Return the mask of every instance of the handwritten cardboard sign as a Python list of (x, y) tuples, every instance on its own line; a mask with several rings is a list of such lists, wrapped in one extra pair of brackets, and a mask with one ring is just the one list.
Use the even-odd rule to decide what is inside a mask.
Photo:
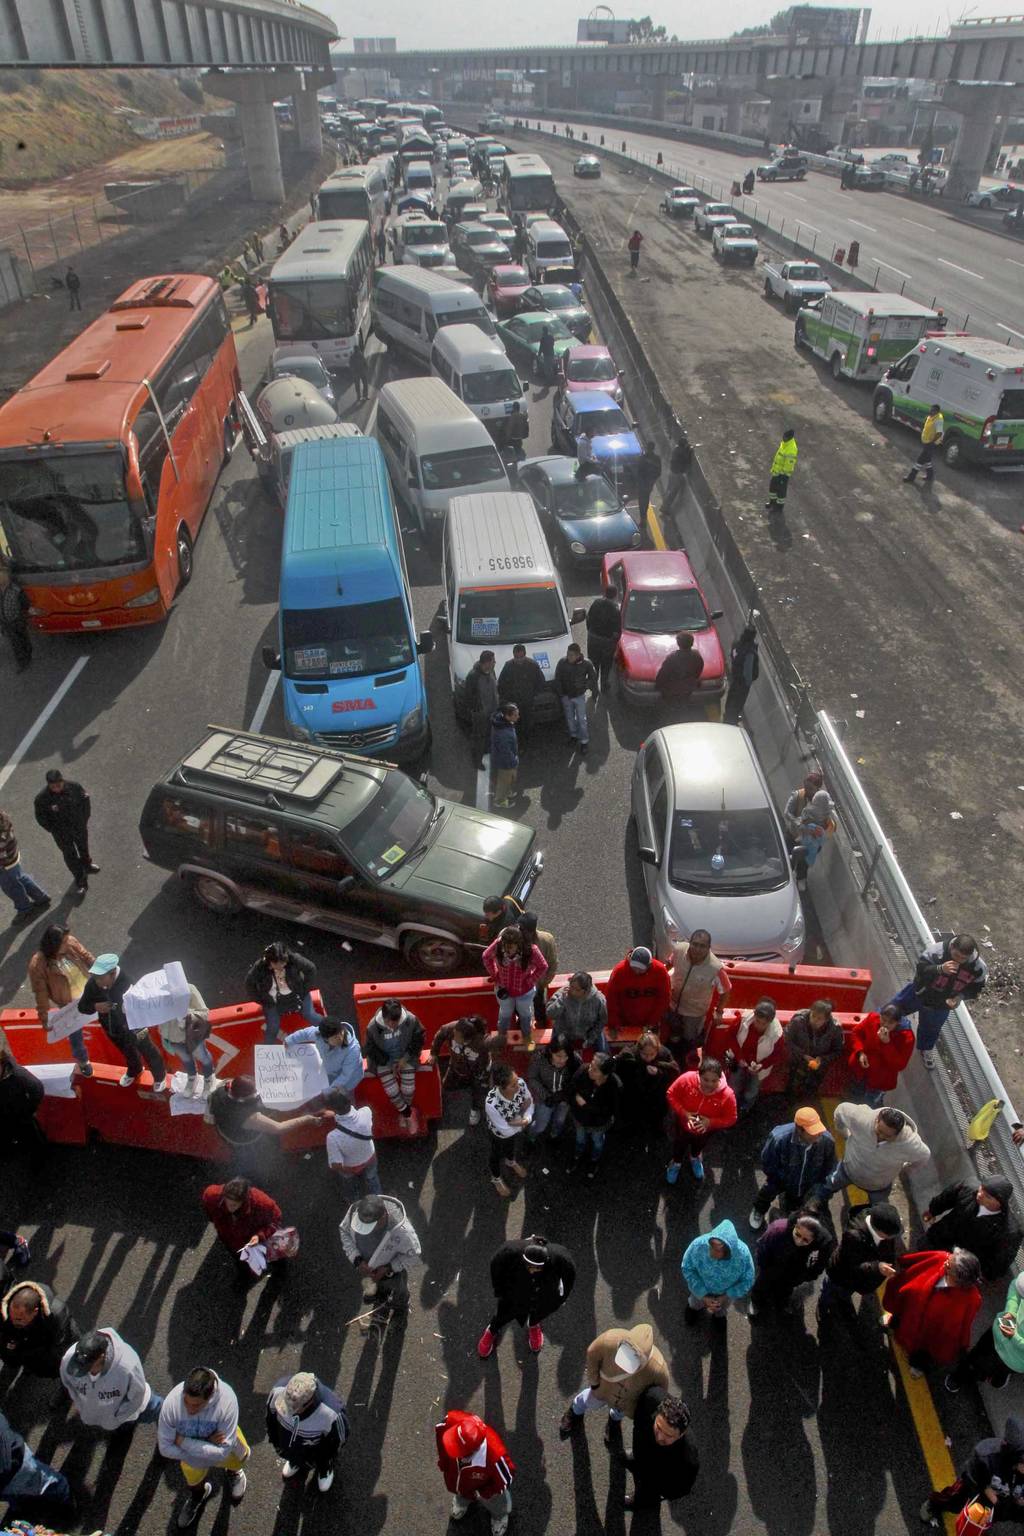
[(47, 1038), (52, 1043), (65, 1039), (86, 1025), (97, 1023), (97, 1015), (79, 1013), (77, 999), (60, 1008), (50, 1010), (47, 1017)]
[(322, 1059), (315, 1045), (308, 1043), (287, 1048), (280, 1045), (257, 1045), (254, 1050), (256, 1088), (267, 1108), (294, 1109), (327, 1091), (328, 1085)]
[(124, 996), (124, 1014), (128, 1026), (133, 1032), (182, 1018), (189, 1009), (189, 987), (183, 968), (178, 961), (166, 962), (161, 969), (143, 976), (127, 990)]

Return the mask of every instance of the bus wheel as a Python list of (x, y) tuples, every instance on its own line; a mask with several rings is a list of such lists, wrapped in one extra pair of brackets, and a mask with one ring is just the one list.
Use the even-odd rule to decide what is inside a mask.
[(179, 591), (186, 587), (191, 579), (194, 565), (192, 539), (187, 529), (183, 524), (179, 526), (177, 537), (177, 554), (179, 570), (179, 580), (178, 587)]

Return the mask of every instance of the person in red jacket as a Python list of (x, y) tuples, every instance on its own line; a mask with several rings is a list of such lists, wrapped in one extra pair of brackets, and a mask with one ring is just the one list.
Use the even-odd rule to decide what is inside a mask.
[(606, 989), (608, 1012), (607, 1036), (613, 1040), (621, 1030), (651, 1031), (657, 1034), (670, 1002), (671, 986), (669, 973), (665, 965), (652, 955), (651, 949), (638, 945), (611, 970)]
[(955, 1248), (951, 1251), (920, 1251), (902, 1255), (897, 1261), (897, 1273), (887, 1281), (884, 1296), (883, 1326), (890, 1329), (909, 1357), (911, 1375), (920, 1378), (926, 1365), (933, 1362), (948, 1369), (955, 1365), (969, 1346), (973, 1323), (982, 1301), (978, 1283), (981, 1273), (979, 1260), (965, 1249)]
[(505, 1536), (512, 1506), (510, 1489), (515, 1467), (500, 1436), (477, 1416), (454, 1408), (448, 1412), (444, 1420), (435, 1426), (439, 1466), (448, 1490), (452, 1495), (451, 1520), (461, 1520), (476, 1501), (480, 1502), (490, 1515), (492, 1536)]
[(672, 1158), (666, 1172), (667, 1183), (673, 1184), (677, 1182), (683, 1157), (688, 1155), (695, 1180), (704, 1179), (703, 1148), (709, 1135), (716, 1130), (731, 1128), (737, 1121), (737, 1106), (733, 1090), (726, 1081), (722, 1064), (714, 1058), (704, 1057), (699, 1070), (681, 1073), (668, 1089), (667, 1102), (674, 1119)]
[(908, 1019), (901, 1015), (898, 1008), (890, 1003), (878, 1012), (870, 1012), (854, 1025), (850, 1040), (849, 1070), (853, 1083), (859, 1085), (859, 1095), (872, 1107), (880, 1107), (886, 1092), (895, 1088), (900, 1074), (908, 1064), (914, 1049), (914, 1035)]
[(219, 1238), (231, 1252), (243, 1277), (251, 1277), (250, 1267), (237, 1257), (242, 1248), (263, 1242), (282, 1225), (282, 1211), (271, 1197), (242, 1177), (236, 1177), (221, 1185), (210, 1185), (204, 1190), (201, 1198), (203, 1207)]

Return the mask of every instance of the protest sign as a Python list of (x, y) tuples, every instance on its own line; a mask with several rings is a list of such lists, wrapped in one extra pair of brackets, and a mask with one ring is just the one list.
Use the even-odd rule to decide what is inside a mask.
[(97, 1023), (97, 1014), (84, 1014), (79, 1012), (77, 999), (66, 1005), (48, 1012), (46, 1029), (48, 1041), (53, 1043), (67, 1038), (85, 1025)]
[(254, 1050), (256, 1088), (267, 1108), (293, 1109), (326, 1092), (328, 1085), (322, 1059), (315, 1045), (309, 1043), (286, 1048), (280, 1045), (257, 1045)]
[(123, 999), (125, 1017), (128, 1027), (134, 1032), (184, 1017), (189, 1008), (189, 986), (182, 967), (178, 961), (166, 962), (160, 970), (144, 975), (127, 990)]

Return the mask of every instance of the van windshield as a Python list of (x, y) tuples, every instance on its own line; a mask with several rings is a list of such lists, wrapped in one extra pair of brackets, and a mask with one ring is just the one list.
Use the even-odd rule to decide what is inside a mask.
[(539, 259), (547, 259), (571, 257), (572, 253), (568, 240), (560, 238), (538, 240), (536, 244), (536, 254)]
[(507, 481), (504, 466), (495, 446), (488, 444), (477, 447), (461, 449), (420, 457), (420, 469), (423, 488), (428, 491), (453, 489), (464, 490), (470, 486)]
[(788, 878), (788, 865), (774, 819), (767, 808), (733, 812), (711, 811), (676, 811), (672, 824), (669, 875), (671, 885), (691, 892), (725, 894), (761, 892), (781, 888)]
[(1011, 389), (1004, 392), (1001, 399), (997, 418), (1002, 421), (1024, 419), (1024, 389)]
[(405, 608), (399, 597), (379, 601), (316, 609), (284, 609), (282, 615), (285, 674), (297, 680), (326, 680), (386, 671), (411, 665), (414, 658)]
[(523, 390), (516, 370), (512, 367), (505, 369), (498, 369), (477, 373), (467, 373), (462, 376), (463, 399), (469, 404), (482, 404), (520, 398)]
[(492, 337), (496, 334), (494, 324), (487, 310), (482, 305), (478, 307), (455, 309), (435, 314), (434, 319), (439, 327), (457, 324), (473, 324), (485, 334)]
[(378, 793), (343, 830), (346, 846), (356, 862), (379, 878), (385, 878), (396, 870), (429, 830), (436, 803), (433, 795), (417, 781), (398, 771), (388, 773)]
[(410, 247), (447, 244), (447, 232), (441, 223), (429, 222), (425, 221), (407, 224), (402, 228), (401, 241), (404, 245)]
[[(460, 596), (456, 638), (459, 643), (474, 645), (489, 643), (509, 645), (566, 636), (567, 632), (565, 612), (554, 585), (545, 584), (464, 590)], [(509, 578), (516, 579), (514, 571)]]

